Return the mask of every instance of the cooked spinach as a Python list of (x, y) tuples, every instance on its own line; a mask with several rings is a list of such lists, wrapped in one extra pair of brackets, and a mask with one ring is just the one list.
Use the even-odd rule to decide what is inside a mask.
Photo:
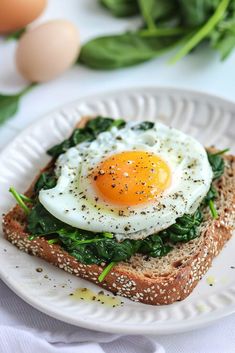
[(218, 193), (214, 186), (211, 183), (211, 186), (206, 196), (203, 201), (203, 204), (209, 206), (211, 213), (212, 216), (215, 220), (218, 217), (218, 213), (217, 212), (214, 204), (214, 200), (218, 197)]
[(83, 45), (78, 61), (94, 69), (114, 69), (137, 64), (152, 59), (179, 45), (179, 50), (170, 62), (174, 63), (189, 53), (200, 45), (200, 43), (204, 42), (220, 52), (222, 59), (226, 58), (235, 47), (235, 0), (140, 0), (136, 1), (132, 0), (127, 1), (121, 0), (102, 0), (103, 5), (110, 10), (111, 13), (117, 16), (127, 16), (132, 14), (138, 12), (142, 19), (142, 26), (131, 32), (116, 34), (94, 38)]
[(52, 188), (56, 186), (57, 179), (53, 171), (47, 171), (42, 173), (36, 182), (34, 186), (34, 190), (37, 194), (41, 189), (48, 189)]
[(111, 233), (95, 233), (71, 227), (60, 221), (52, 215), (38, 202), (32, 209), (28, 217), (28, 231), (35, 236), (53, 236), (53, 239), (57, 239), (68, 252), (80, 261), (87, 264), (106, 262), (112, 261), (117, 262), (128, 260), (132, 255), (138, 252), (154, 257), (165, 256), (171, 249), (170, 245), (165, 245), (160, 237), (156, 234), (153, 235), (144, 240), (131, 240), (127, 239), (119, 243)]
[(55, 233), (59, 230), (64, 228), (65, 224), (64, 223), (53, 216), (46, 210), (38, 200), (36, 200), (35, 203), (28, 216), (28, 221), (27, 228), (30, 233), (35, 236), (46, 235)]
[(160, 237), (164, 239), (166, 239), (173, 243), (182, 242), (187, 242), (199, 236), (199, 227), (203, 219), (202, 214), (200, 208), (192, 215), (185, 214), (184, 216), (180, 217), (176, 220), (176, 223), (159, 233)]
[(92, 141), (102, 132), (110, 130), (113, 127), (121, 128), (125, 126), (125, 121), (122, 119), (117, 119), (115, 120), (111, 118), (107, 118), (99, 116), (94, 119), (88, 121), (84, 128), (79, 128), (75, 129), (71, 137), (65, 140), (61, 143), (50, 148), (47, 153), (53, 157), (56, 158), (61, 154), (65, 152), (70, 148), (82, 142), (87, 141)]
[(144, 121), (140, 123), (133, 126), (132, 129), (133, 130), (141, 130), (145, 131), (153, 128), (154, 127), (154, 123), (149, 121)]
[[(207, 152), (209, 162), (211, 166), (213, 173), (213, 180), (220, 178), (223, 175), (225, 166), (224, 160), (221, 156), (229, 150), (227, 149), (215, 153)], [(206, 196), (203, 201), (204, 205), (205, 205), (209, 206), (211, 213), (212, 216), (215, 220), (218, 216), (214, 203), (214, 200), (218, 197), (218, 193), (214, 186), (211, 183), (211, 186)]]
[(214, 153), (207, 152), (209, 162), (212, 168), (213, 174), (213, 180), (220, 178), (223, 174), (225, 165), (224, 160), (221, 156), (223, 154), (227, 152), (229, 150), (227, 149), (218, 152), (213, 154)]

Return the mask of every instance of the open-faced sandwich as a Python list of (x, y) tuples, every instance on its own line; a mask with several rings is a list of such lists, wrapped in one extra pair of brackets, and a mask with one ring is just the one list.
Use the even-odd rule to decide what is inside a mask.
[(93, 119), (83, 118), (69, 138), (47, 151), (52, 159), (25, 194), (19, 194), (12, 186), (10, 190), (18, 203), (9, 213), (4, 216), (3, 227), (6, 238), (21, 250), (40, 257), (64, 270), (93, 282), (119, 295), (148, 304), (169, 304), (187, 297), (210, 266), (213, 259), (220, 251), (231, 236), (235, 218), (235, 158), (224, 151), (212, 149), (207, 150), (195, 139), (177, 130), (159, 123), (116, 120), (109, 118), (97, 117)]

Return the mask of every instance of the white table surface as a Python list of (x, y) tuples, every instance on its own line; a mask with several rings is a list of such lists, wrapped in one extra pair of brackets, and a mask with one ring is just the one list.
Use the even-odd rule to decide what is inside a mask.
[[(4, 148), (7, 143), (31, 122), (53, 109), (75, 99), (95, 93), (130, 87), (145, 86), (162, 86), (183, 88), (202, 91), (218, 95), (226, 98), (235, 101), (235, 52), (224, 62), (220, 62), (218, 55), (209, 50), (202, 48), (173, 66), (168, 65), (167, 61), (171, 54), (165, 56), (159, 59), (137, 66), (115, 71), (94, 71), (81, 66), (75, 66), (64, 74), (53, 81), (38, 86), (29, 93), (22, 99), (19, 112), (0, 128), (0, 149)], [(75, 23), (79, 29), (82, 42), (96, 35), (121, 31), (133, 27), (138, 21), (137, 17), (131, 20), (117, 19), (112, 17), (98, 5), (98, 0), (50, 0), (47, 9), (37, 22), (42, 22), (52, 19), (66, 18)], [(231, 348), (233, 343), (235, 348), (235, 340), (232, 334), (235, 323), (235, 314), (205, 329), (198, 330), (193, 333), (189, 333), (172, 336), (170, 340), (166, 337), (158, 337), (157, 340), (171, 353), (189, 352), (190, 341), (197, 341), (200, 348), (200, 338), (204, 345), (205, 353), (212, 352), (209, 344), (205, 347), (204, 343), (207, 338), (210, 343), (213, 339), (213, 346), (218, 348), (217, 352), (224, 353), (235, 352)], [(15, 41), (7, 42), (0, 38), (0, 92), (16, 92), (27, 84), (16, 71), (14, 63), (14, 51), (16, 45)], [(220, 334), (223, 330), (224, 337), (222, 346)]]

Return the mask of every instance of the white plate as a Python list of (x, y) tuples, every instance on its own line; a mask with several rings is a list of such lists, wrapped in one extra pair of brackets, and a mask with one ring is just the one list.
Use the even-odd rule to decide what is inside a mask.
[[(226, 315), (235, 312), (235, 270), (230, 267), (235, 265), (234, 253), (235, 243), (235, 236), (214, 261), (212, 267), (189, 297), (183, 301), (167, 306), (154, 307), (125, 300), (124, 306), (113, 308), (93, 302), (76, 301), (68, 295), (77, 288), (86, 286), (98, 292), (98, 287), (58, 269), (35, 257), (30, 256), (17, 249), (0, 236), (0, 275), (4, 282), (25, 301), (41, 311), (60, 320), (87, 328), (110, 332), (157, 334), (166, 334), (186, 331), (200, 327)], [(208, 145), (214, 144), (220, 148), (230, 147), (235, 153), (235, 105), (230, 102), (214, 97), (203, 94), (172, 89), (152, 88), (142, 88), (104, 94), (79, 100), (55, 111), (37, 121), (20, 134), (0, 155), (1, 174), (0, 178), (1, 190), (1, 213), (7, 211), (14, 202), (8, 192), (9, 185), (14, 185), (18, 190), (23, 191), (27, 188), (41, 167), (45, 165), (49, 158), (44, 153), (49, 147), (62, 140), (71, 133), (74, 125), (82, 115), (98, 114), (129, 119), (159, 120), (178, 128), (198, 138), (203, 144)], [(207, 279), (212, 276), (215, 280), (214, 286), (209, 286)], [(37, 267), (43, 268), (43, 272), (36, 272)]]

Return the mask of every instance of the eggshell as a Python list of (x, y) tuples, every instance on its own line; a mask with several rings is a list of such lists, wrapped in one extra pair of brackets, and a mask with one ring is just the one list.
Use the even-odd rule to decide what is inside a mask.
[(43, 24), (35, 28), (28, 31), (20, 38), (16, 52), (16, 64), (19, 71), (23, 77), (32, 82), (42, 82), (47, 81), (61, 74), (73, 64), (77, 58), (80, 46), (79, 43), (79, 35), (75, 26), (66, 20), (55, 20)]
[(37, 18), (42, 12), (47, 4), (47, 0), (0, 0), (0, 34), (11, 32), (23, 28)]

